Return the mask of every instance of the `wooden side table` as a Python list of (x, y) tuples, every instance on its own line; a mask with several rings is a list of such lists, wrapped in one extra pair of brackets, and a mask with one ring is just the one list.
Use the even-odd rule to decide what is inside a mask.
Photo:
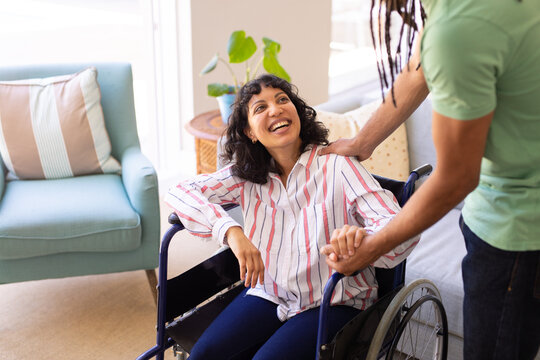
[(191, 120), (185, 127), (187, 131), (195, 137), (195, 145), (197, 165), (197, 174), (206, 173), (211, 173), (216, 171), (217, 163), (217, 140), (223, 135), (227, 125), (223, 123), (219, 110), (215, 110), (200, 114)]

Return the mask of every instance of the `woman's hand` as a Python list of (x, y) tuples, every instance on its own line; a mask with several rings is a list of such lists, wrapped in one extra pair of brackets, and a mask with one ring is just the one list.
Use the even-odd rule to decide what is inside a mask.
[(360, 245), (363, 239), (366, 235), (365, 229), (357, 226), (344, 225), (341, 229), (335, 229), (332, 234), (329, 245), (324, 246), (321, 250), (321, 254), (328, 256), (332, 261), (336, 262), (340, 259), (347, 259), (354, 254), (356, 250)]
[(255, 287), (258, 279), (260, 284), (262, 285), (264, 281), (264, 274), (265, 268), (259, 251), (245, 235), (240, 227), (235, 226), (228, 229), (226, 233), (228, 244), (238, 260), (240, 269), (240, 277), (244, 282), (245, 287)]

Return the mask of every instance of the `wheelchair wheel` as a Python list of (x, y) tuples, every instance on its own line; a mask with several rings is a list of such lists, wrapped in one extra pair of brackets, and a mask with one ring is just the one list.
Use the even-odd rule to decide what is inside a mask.
[(376, 330), (365, 360), (392, 359), (447, 359), (448, 339), (448, 328), (446, 315), (439, 292), (430, 280), (420, 279), (413, 282), (398, 292), (386, 310)]

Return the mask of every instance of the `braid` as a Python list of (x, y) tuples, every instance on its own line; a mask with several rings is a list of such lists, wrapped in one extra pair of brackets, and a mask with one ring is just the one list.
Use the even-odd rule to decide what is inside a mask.
[[(416, 1), (420, 9), (420, 14), (422, 25), (425, 23), (426, 15), (424, 10), (419, 0), (407, 0), (402, 3), (398, 0), (378, 0), (379, 4), (377, 22), (378, 42), (376, 42), (375, 30), (373, 26), (373, 14), (376, 4), (376, 0), (372, 0), (370, 16), (370, 25), (373, 44), (376, 53), (378, 49), (377, 64), (377, 68), (379, 75), (381, 90), (381, 94), (384, 102), (384, 89), (390, 87), (393, 105), (397, 108), (393, 84), (402, 67), (402, 51), (401, 47), (406, 25), (408, 25), (405, 37), (407, 41), (406, 58), (408, 61), (412, 54), (413, 45), (418, 29), (416, 22), (416, 12), (417, 8)], [(400, 30), (398, 44), (394, 54), (392, 54), (390, 33), (391, 23), (391, 15), (393, 11), (397, 12), (403, 20)], [(386, 47), (386, 57), (388, 65), (383, 61), (383, 47)], [(384, 43), (381, 31), (381, 24), (384, 20)], [(383, 15), (383, 6), (385, 7)], [(415, 69), (418, 70), (420, 65)], [(388, 80), (389, 76), (390, 82)]]
[[(391, 22), (390, 22), (392, 7), (386, 5), (385, 17), (388, 21), (385, 21), (385, 35), (384, 33), (386, 47), (387, 57), (390, 76), (391, 80), (390, 85), (394, 83), (394, 76), (397, 72), (394, 66), (394, 62), (389, 44), (391, 43), (390, 32), (390, 28)], [(391, 89), (393, 105), (396, 106), (394, 91), (394, 87), (391, 85)], [(401, 40), (401, 33), (400, 38)]]
[[(384, 85), (386, 87), (388, 87), (388, 83), (385, 69), (384, 64), (381, 59), (381, 66), (382, 74)], [(378, 21), (378, 38), (379, 44), (382, 44), (382, 40), (381, 35), (382, 34), (381, 29), (381, 23), (382, 22)], [(382, 51), (382, 46), (379, 46), (379, 54), (380, 52), (379, 58), (382, 59), (383, 58)], [(379, 20), (381, 18), (381, 14), (382, 8), (383, 7), (379, 6), (378, 16)]]
[[(409, 66), (408, 60), (412, 56), (413, 45), (418, 29), (416, 18), (417, 6), (419, 6), (420, 19), (423, 27), (427, 18), (427, 16), (420, 0), (371, 0), (370, 23), (371, 35), (373, 44), (377, 57), (377, 69), (379, 76), (381, 91), (383, 102), (385, 101), (384, 90), (390, 86), (392, 98), (393, 105), (397, 108), (393, 85), (395, 78), (400, 72), (402, 68), (401, 44), (405, 30), (405, 25), (408, 25), (406, 34), (407, 46), (406, 56), (407, 62), (407, 66)], [(397, 12), (403, 20), (400, 30), (398, 44), (394, 54), (392, 54), (390, 33), (391, 23), (391, 15), (393, 11)], [(373, 13), (378, 1), (377, 27), (378, 37), (376, 42), (375, 30), (373, 24)], [(386, 47), (386, 55), (390, 80), (390, 85), (388, 81), (386, 66), (383, 59), (383, 47)], [(384, 22), (384, 43), (381, 32), (381, 25), (382, 19)], [(385, 6), (384, 19), (382, 17), (382, 11)], [(420, 62), (414, 71), (419, 69), (421, 65)], [(523, 0), (517, 0), (519, 3)]]
[[(379, 77), (381, 91), (381, 95), (384, 102), (384, 92), (383, 75), (382, 71), (384, 70), (384, 67), (382, 63), (377, 60), (376, 64)], [(373, 12), (375, 8), (375, 1), (377, 0), (372, 0), (370, 15), (370, 25), (372, 42), (376, 52), (376, 47), (375, 34), (373, 30)], [(380, 24), (379, 26), (379, 31), (380, 29)], [(379, 42), (380, 44), (380, 40), (379, 38)]]

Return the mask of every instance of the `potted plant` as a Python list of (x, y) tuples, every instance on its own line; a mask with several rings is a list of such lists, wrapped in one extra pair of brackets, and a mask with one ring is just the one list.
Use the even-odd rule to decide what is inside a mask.
[[(224, 59), (217, 52), (203, 69), (199, 75), (207, 74), (214, 70), (219, 62), (224, 63), (227, 67), (232, 76), (233, 84), (217, 83), (212, 83), (207, 85), (208, 95), (217, 98), (223, 122), (227, 122), (232, 110), (231, 106), (233, 102), (238, 88), (243, 84), (256, 77), (261, 64), (267, 72), (276, 75), (290, 82), (290, 77), (280, 64), (277, 56), (280, 51), (281, 45), (275, 41), (265, 37), (262, 40), (264, 47), (261, 55), (255, 65), (249, 63), (249, 61), (257, 51), (257, 46), (254, 40), (251, 36), (246, 36), (245, 31), (239, 30), (232, 33), (229, 39), (227, 50), (228, 54), (228, 61)], [(245, 76), (239, 81), (230, 64), (245, 63)]]

